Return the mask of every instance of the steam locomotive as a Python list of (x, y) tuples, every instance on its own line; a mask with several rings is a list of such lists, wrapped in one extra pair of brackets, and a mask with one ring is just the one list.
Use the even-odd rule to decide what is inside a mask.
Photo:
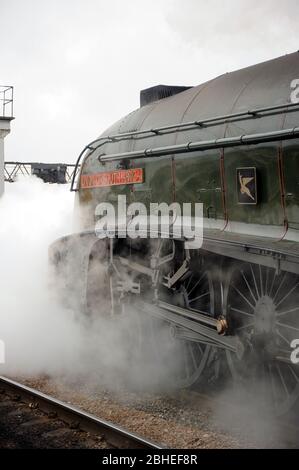
[[(79, 177), (73, 181), (71, 190), (75, 191), (77, 232), (54, 242), (50, 249), (51, 258), (64, 300), (90, 315), (107, 315), (115, 318), (134, 308), (149, 320), (143, 338), (150, 335), (150, 321), (157, 322), (181, 352), (176, 378), (177, 387), (187, 387), (203, 381), (217, 380), (224, 372), (240, 383), (267, 382), (272, 390), (267, 398), (278, 414), (284, 414), (297, 402), (299, 394), (299, 366), (295, 349), (299, 344), (299, 52), (276, 59), (226, 74), (195, 87), (173, 87), (160, 85), (141, 92), (140, 107), (120, 120), (82, 150), (76, 165), (81, 164)], [(94, 231), (98, 203), (105, 201), (116, 207), (119, 195), (126, 196), (127, 204), (140, 201), (147, 207), (153, 202), (202, 203), (204, 215), (203, 243), (201, 248), (189, 250), (187, 239), (161, 236), (136, 239), (116, 236), (99, 239)]]

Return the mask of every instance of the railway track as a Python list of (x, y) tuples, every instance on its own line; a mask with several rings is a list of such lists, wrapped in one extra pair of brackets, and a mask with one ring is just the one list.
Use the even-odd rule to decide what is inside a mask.
[(298, 414), (295, 410), (289, 417), (276, 417), (265, 409), (263, 403), (258, 403), (256, 399), (250, 401), (248, 397), (232, 390), (228, 393), (219, 395), (215, 389), (196, 390), (186, 389), (170, 393), (138, 392), (123, 388), (109, 391), (100, 387), (94, 387), (93, 380), (90, 389), (87, 382), (79, 381), (77, 385), (69, 385), (50, 379), (31, 378), (27, 380), (26, 384), (61, 399), (66, 400), (109, 420), (107, 410), (112, 411), (113, 421), (136, 432), (140, 425), (148, 439), (161, 443), (167, 449), (207, 449), (224, 448), (228, 449), (239, 448), (299, 448), (299, 439)]
[[(42, 388), (43, 392), (38, 391), (34, 383), (28, 386), (4, 377), (0, 377), (0, 448), (67, 448), (138, 449), (160, 449), (164, 447), (151, 441), (152, 437), (144, 438), (126, 430), (126, 421), (121, 427), (69, 404), (74, 398), (66, 388), (67, 403), (52, 397), (52, 391)], [(181, 391), (177, 397), (143, 400), (129, 404), (127, 396), (122, 405), (135, 414), (137, 409), (142, 413), (147, 413), (150, 419), (146, 426), (152, 426), (151, 417), (163, 415), (165, 420), (172, 422), (172, 434), (177, 432), (175, 423), (180, 410), (184, 409), (184, 423), (191, 427), (193, 432), (187, 439), (198, 444), (190, 448), (294, 448), (299, 449), (299, 428), (296, 419), (288, 420), (270, 419), (266, 416), (259, 418), (255, 412), (240, 403), (233, 403), (228, 399), (189, 390)], [(182, 448), (179, 442), (169, 442), (168, 431), (165, 429), (166, 434), (158, 435), (154, 433), (157, 442), (163, 442), (167, 448)], [(104, 400), (106, 408), (115, 406), (116, 397), (111, 403)], [(164, 429), (166, 426), (157, 421), (155, 425)], [(88, 403), (81, 402), (83, 406), (88, 409)], [(144, 424), (145, 416), (139, 421)], [(98, 395), (97, 400), (102, 400)]]
[(0, 446), (13, 447), (13, 448), (24, 447), (39, 448), (44, 446), (57, 448), (69, 445), (79, 448), (88, 448), (153, 449), (162, 449), (159, 445), (124, 429), (108, 421), (102, 420), (95, 416), (69, 404), (63, 402), (41, 392), (0, 375), (0, 412), (1, 416), (0, 439)]

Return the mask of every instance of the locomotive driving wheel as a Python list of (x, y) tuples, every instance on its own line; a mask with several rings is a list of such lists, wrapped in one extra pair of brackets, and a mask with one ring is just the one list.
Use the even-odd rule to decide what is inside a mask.
[(291, 344), (293, 340), (299, 338), (299, 276), (286, 272), (276, 273), (275, 269), (263, 266), (243, 263), (232, 269), (223, 289), (224, 310), (229, 327), (230, 334), (237, 335), (240, 346), (238, 355), (226, 350), (227, 361), (234, 379), (242, 383), (263, 391), (263, 396), (267, 396), (267, 404), (279, 415), (286, 413), (295, 403), (299, 396), (299, 365), (292, 362), (291, 357), (292, 349)]
[[(210, 316), (214, 316), (214, 287), (210, 269), (198, 252), (194, 250), (189, 252), (177, 242), (174, 244), (175, 251), (173, 260), (164, 267), (159, 280), (158, 293), (158, 299), (171, 305), (185, 308), (187, 313), (198, 313)], [(160, 335), (159, 341), (166, 347), (162, 347), (162, 355), (166, 365), (170, 362), (171, 377), (174, 382), (175, 387), (180, 388), (189, 387), (199, 381), (203, 376), (207, 364), (210, 359), (211, 345), (200, 341), (196, 335), (189, 331), (183, 329), (172, 324), (171, 322), (163, 321), (160, 327)], [(171, 278), (186, 261), (188, 267), (183, 275), (170, 287), (166, 285), (165, 280)]]

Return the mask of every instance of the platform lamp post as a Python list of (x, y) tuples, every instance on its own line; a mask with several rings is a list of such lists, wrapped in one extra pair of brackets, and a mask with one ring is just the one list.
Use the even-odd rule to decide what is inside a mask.
[(13, 87), (0, 85), (0, 198), (3, 194), (4, 190), (4, 140), (6, 136), (10, 133), (10, 122), (14, 119), (13, 114)]

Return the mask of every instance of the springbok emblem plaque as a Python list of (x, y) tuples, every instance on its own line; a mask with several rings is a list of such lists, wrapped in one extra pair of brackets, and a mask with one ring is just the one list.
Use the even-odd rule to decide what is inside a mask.
[(237, 190), (237, 196), (238, 204), (257, 205), (257, 188), (256, 167), (246, 167), (244, 168), (236, 168)]

